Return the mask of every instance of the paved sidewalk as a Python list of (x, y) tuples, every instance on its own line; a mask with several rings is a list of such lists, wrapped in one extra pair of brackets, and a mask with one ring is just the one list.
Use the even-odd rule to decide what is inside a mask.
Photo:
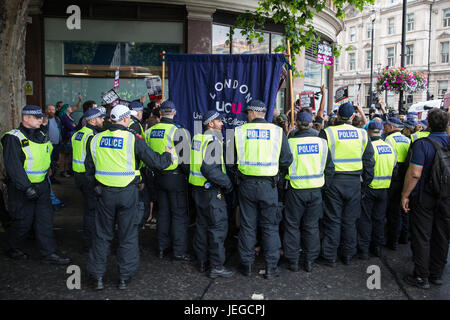
[[(312, 273), (307, 273), (302, 270), (296, 273), (285, 269), (280, 278), (268, 281), (260, 274), (249, 279), (238, 273), (233, 278), (212, 280), (197, 271), (195, 264), (172, 262), (169, 258), (161, 260), (155, 256), (156, 240), (156, 230), (147, 228), (141, 232), (141, 245), (143, 249), (138, 273), (132, 280), (127, 290), (121, 292), (116, 288), (118, 275), (115, 260), (115, 254), (111, 255), (105, 282), (105, 290), (96, 293), (89, 287), (86, 270), (87, 254), (81, 252), (81, 240), (82, 210), (81, 197), (71, 178), (59, 178), (64, 184), (53, 186), (57, 196), (68, 203), (68, 207), (55, 214), (55, 232), (59, 249), (63, 254), (73, 258), (73, 264), (81, 267), (81, 290), (69, 290), (66, 285), (68, 274), (65, 266), (50, 266), (41, 263), (38, 251), (33, 240), (26, 240), (23, 250), (30, 254), (30, 259), (26, 261), (13, 261), (0, 252), (0, 299), (54, 299), (101, 300), (110, 299), (211, 300), (251, 300), (254, 294), (263, 295), (265, 300), (300, 300), (335, 299), (341, 300), (360, 299), (365, 300), (450, 299), (450, 265), (446, 269), (443, 286), (434, 286), (429, 290), (423, 290), (409, 286), (402, 281), (403, 276), (412, 270), (411, 254), (409, 245), (400, 245), (399, 251), (384, 250), (384, 256), (381, 260), (374, 257), (367, 261), (362, 261), (355, 258), (350, 266), (346, 266), (339, 262), (336, 268), (315, 265)], [(367, 289), (367, 281), (372, 273), (367, 273), (367, 268), (374, 265), (380, 267), (381, 281), (381, 289)], [(236, 269), (239, 261), (236, 250), (237, 240), (233, 237), (227, 243), (227, 266)], [(257, 257), (254, 269), (258, 272), (264, 268), (263, 257)], [(0, 233), (0, 243), (4, 241), (6, 233)]]

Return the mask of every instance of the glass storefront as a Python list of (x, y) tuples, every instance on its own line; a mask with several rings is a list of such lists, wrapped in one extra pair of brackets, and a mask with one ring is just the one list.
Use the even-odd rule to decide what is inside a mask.
[[(305, 66), (303, 71), (304, 77), (304, 90), (309, 91), (320, 92), (320, 87), (322, 83), (322, 75), (323, 77), (323, 82), (325, 86), (325, 110), (327, 110), (328, 102), (328, 85), (329, 87), (328, 80), (329, 70), (323, 65), (317, 63), (311, 59), (305, 58)], [(316, 96), (315, 105), (317, 110), (320, 105), (321, 95)]]
[[(76, 102), (79, 93), (84, 101), (93, 100), (100, 104), (101, 100), (101, 94), (113, 88), (115, 71), (120, 70), (120, 86), (117, 92), (122, 99), (131, 100), (137, 99), (147, 93), (145, 78), (152, 76), (162, 76), (162, 66), (160, 53), (163, 51), (175, 53), (184, 53), (184, 36), (183, 23), (179, 22), (114, 21), (102, 20), (84, 20), (80, 30), (67, 30), (65, 19), (51, 18), (45, 18), (45, 98), (46, 104), (53, 104), (60, 100), (70, 104)], [(167, 90), (167, 68), (165, 84)]]

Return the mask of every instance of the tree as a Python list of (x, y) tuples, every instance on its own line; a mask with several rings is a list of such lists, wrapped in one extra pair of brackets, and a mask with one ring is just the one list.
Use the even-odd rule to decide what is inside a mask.
[[(20, 113), (22, 108), (26, 103), (24, 86), (25, 82), (25, 55), (20, 53), (25, 52), (26, 18), (28, 8), (30, 0), (10, 0), (6, 1), (0, 0), (0, 98), (0, 135), (18, 125), (20, 121)], [(0, 167), (3, 167), (3, 157), (0, 150)]]
[[(339, 20), (345, 18), (345, 14), (344, 9), (348, 4), (362, 11), (365, 5), (369, 4), (373, 4), (375, 0), (270, 0), (260, 0), (254, 12), (248, 11), (238, 16), (235, 26), (233, 26), (230, 33), (232, 35), (236, 27), (242, 28), (241, 34), (246, 36), (249, 44), (256, 40), (259, 42), (263, 42), (263, 33), (257, 30), (263, 30), (265, 24), (268, 19), (272, 19), (274, 23), (284, 25), (284, 35), (289, 41), (293, 63), (294, 71), (298, 76), (298, 72), (295, 68), (295, 56), (301, 53), (302, 48), (308, 48), (314, 44), (318, 44), (320, 38), (316, 31), (312, 22), (315, 13), (321, 12), (327, 5), (333, 3), (336, 7), (336, 16)], [(274, 52), (287, 52), (286, 45), (279, 45)], [(340, 47), (333, 47), (333, 56), (339, 56)]]

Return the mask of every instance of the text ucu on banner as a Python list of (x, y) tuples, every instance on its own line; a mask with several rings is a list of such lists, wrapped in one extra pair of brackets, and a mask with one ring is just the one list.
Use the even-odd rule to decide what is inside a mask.
[[(240, 114), (243, 112), (242, 102), (234, 102), (222, 101), (216, 100), (216, 97), (225, 96), (222, 92), (223, 90), (228, 89), (237, 90), (244, 98), (247, 103), (252, 100), (252, 96), (247, 85), (239, 83), (239, 80), (225, 79), (223, 82), (219, 81), (215, 83), (214, 87), (215, 91), (209, 93), (211, 98), (215, 103), (216, 110), (219, 112), (229, 114), (229, 113)], [(232, 96), (236, 97), (238, 95), (236, 91)]]

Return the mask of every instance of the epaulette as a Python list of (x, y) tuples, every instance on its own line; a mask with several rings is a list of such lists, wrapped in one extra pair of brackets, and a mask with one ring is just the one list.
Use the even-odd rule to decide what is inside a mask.
[(130, 132), (138, 138), (141, 139), (143, 139), (143, 137), (136, 131), (135, 130), (128, 127), (128, 128), (125, 129)]
[(175, 124), (176, 127), (179, 128), (183, 128), (183, 126), (179, 124)]

